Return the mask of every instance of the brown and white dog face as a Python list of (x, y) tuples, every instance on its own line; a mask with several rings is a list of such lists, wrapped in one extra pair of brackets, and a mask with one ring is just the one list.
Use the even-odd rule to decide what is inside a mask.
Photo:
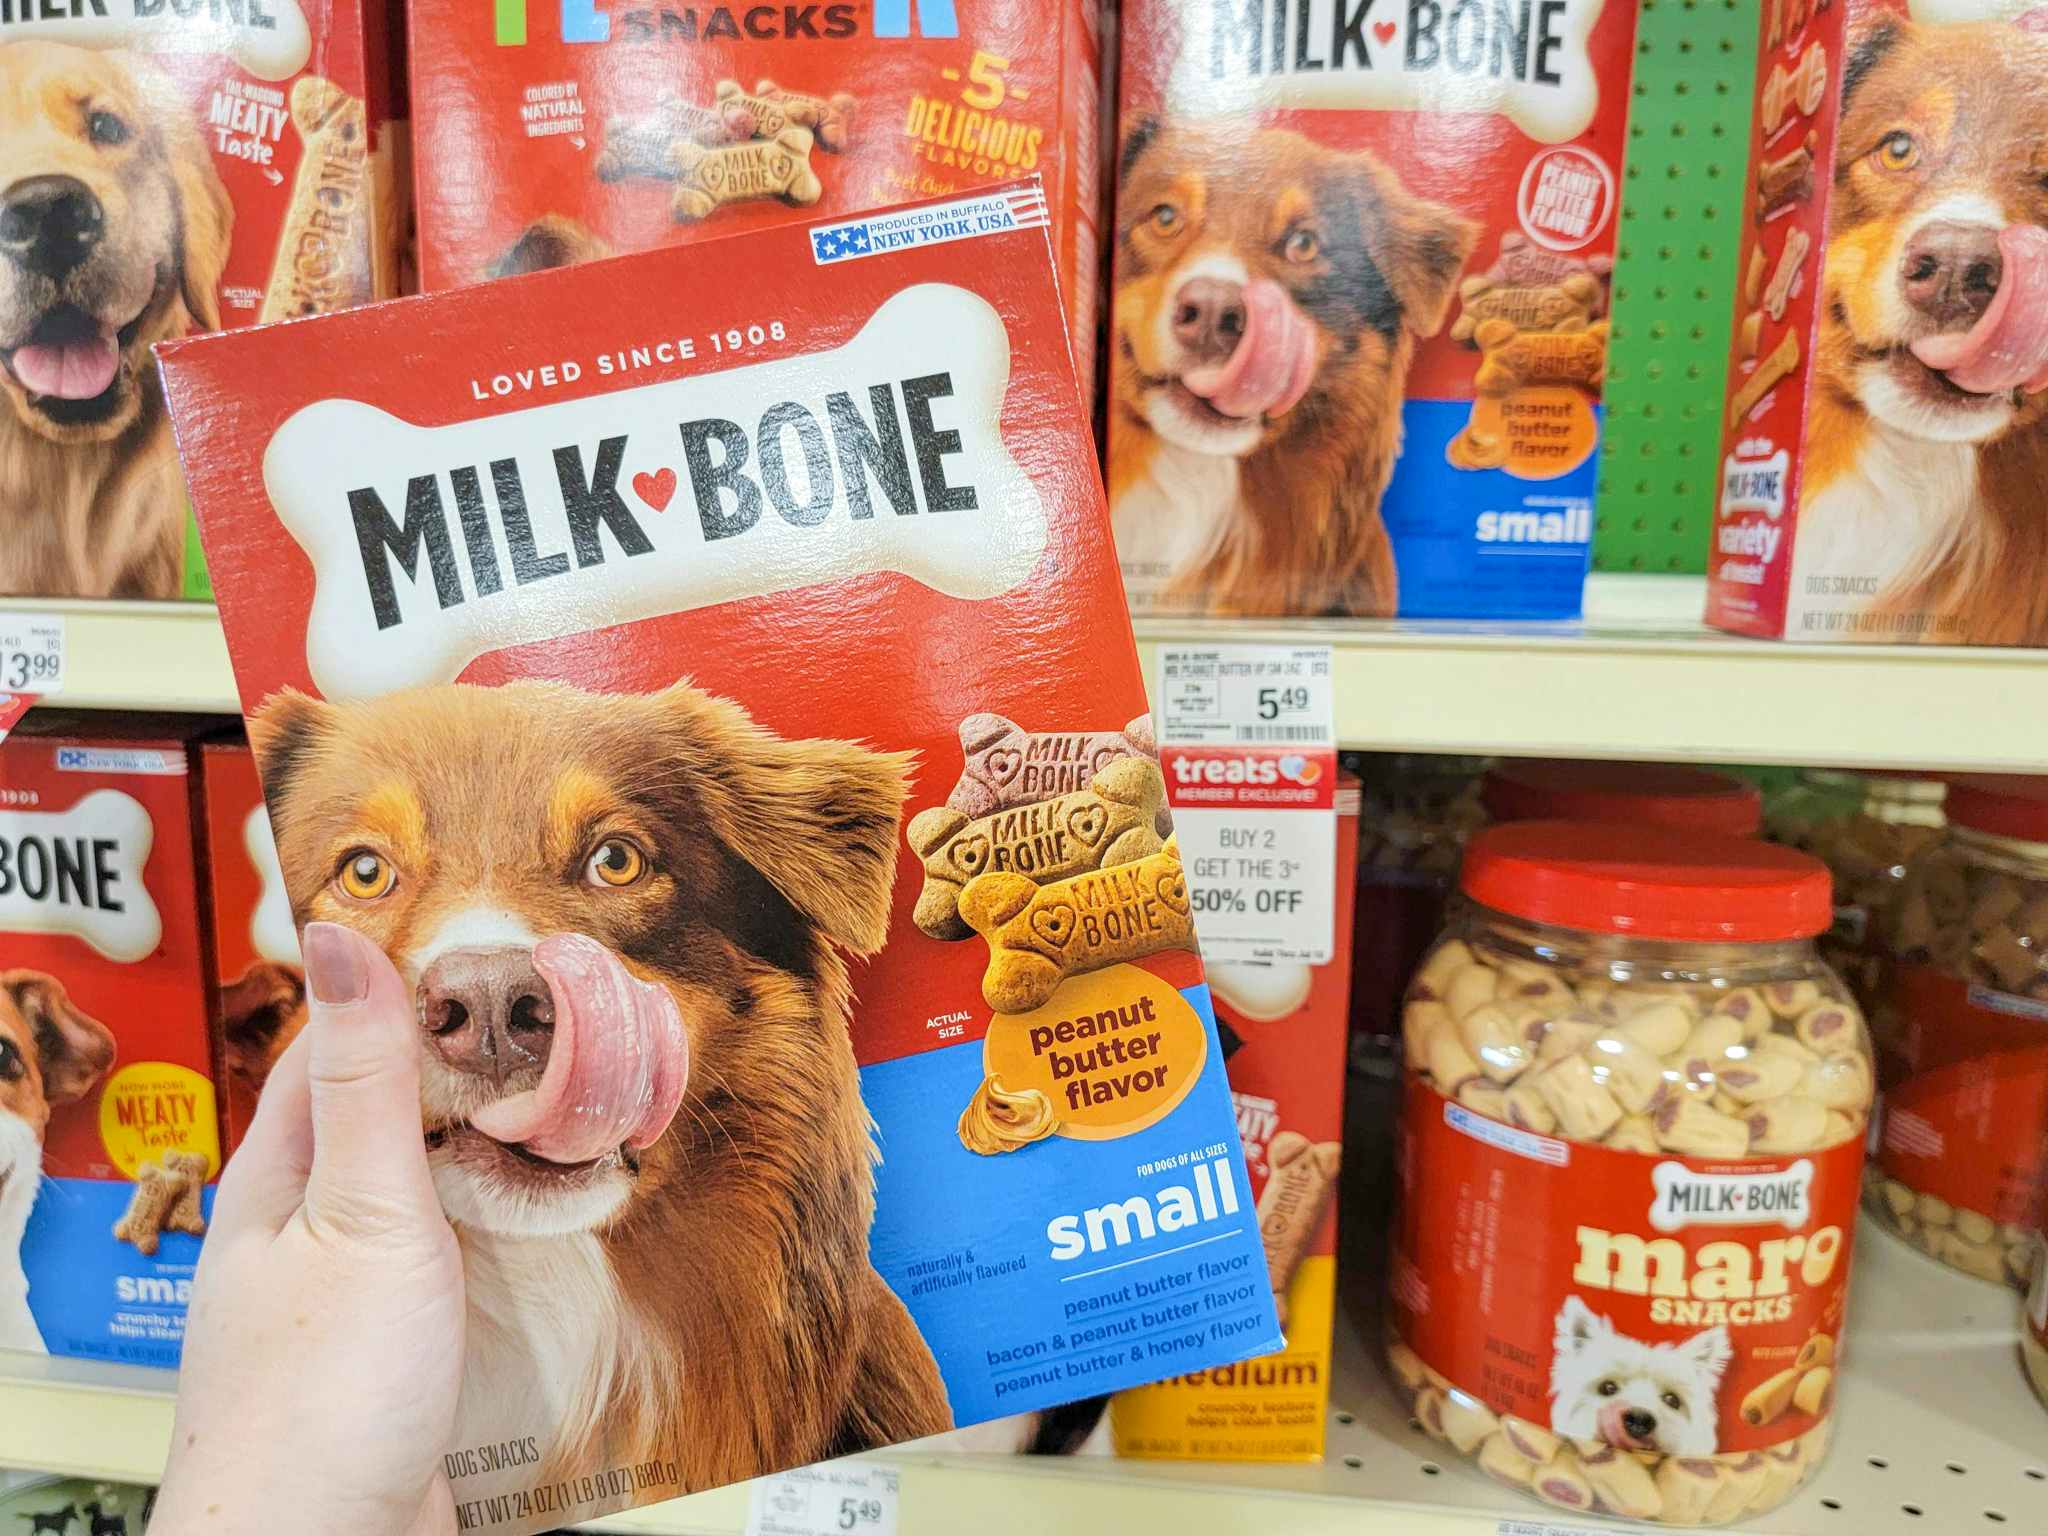
[[(1122, 146), (1117, 213), (1118, 269), (1112, 366), (1116, 403), (1177, 447), (1241, 458), (1279, 437), (1291, 419), (1318, 419), (1326, 399), (1379, 401), (1382, 411), (1399, 410), (1413, 338), (1434, 335), (1444, 322), (1456, 279), (1476, 237), (1476, 226), (1451, 210), (1416, 197), (1370, 152), (1339, 152), (1287, 130), (1206, 129), (1146, 120), (1134, 127)], [(1282, 408), (1258, 410), (1260, 391), (1241, 392), (1237, 409), (1219, 409), (1215, 390), (1189, 388), (1189, 378), (1227, 365), (1245, 345), (1258, 345), (1258, 300), (1264, 293), (1282, 319), (1269, 373), (1302, 372), (1263, 394)]]
[[(1859, 402), (1879, 423), (1918, 439), (1968, 443), (1988, 441), (2044, 413), (2015, 387), (1976, 394), (1916, 358), (1914, 343), (1971, 331), (2012, 276), (2000, 242), (2015, 225), (2048, 226), (2048, 40), (2005, 23), (1930, 27), (1882, 14), (1859, 25), (1849, 36), (1823, 287), (1821, 374), (1838, 396)], [(2021, 299), (2030, 306), (2048, 305), (2048, 292)]]
[(147, 352), (151, 343), (220, 324), (215, 291), (226, 263), (233, 208), (195, 126), (156, 71), (134, 55), (38, 41), (0, 43), (0, 359), (0, 387), (25, 428), (60, 442), (114, 438), (133, 421), (155, 373)]
[(0, 972), (0, 1200), (24, 1186), (32, 1188), (39, 1177), (41, 1152), (53, 1107), (80, 1100), (111, 1066), (116, 1052), (112, 1031), (74, 1006), (61, 982), (42, 972), (17, 969)]
[(226, 1068), (251, 1094), (260, 1093), (279, 1057), (304, 1028), (306, 1016), (304, 975), (301, 968), (259, 960), (221, 989), (221, 1036)]
[[(654, 695), (597, 695), (564, 685), (521, 681), (501, 687), (431, 686), (360, 703), (328, 704), (290, 692), (273, 697), (250, 723), (296, 920), (343, 922), (375, 939), (416, 989), (422, 1017), (423, 1112), (438, 1189), (452, 1218), (499, 1234), (542, 1235), (602, 1230), (668, 1193), (683, 1196), (711, 1174), (721, 1118), (824, 1115), (830, 1053), (846, 1053), (834, 948), (867, 955), (885, 942), (908, 760), (841, 741), (785, 741), (753, 724), (741, 709), (682, 683)], [(625, 1137), (596, 1156), (565, 1163), (491, 1137), (470, 1122), (539, 1084), (581, 1002), (552, 993), (538, 945), (556, 935), (587, 935), (633, 977), (665, 990), (688, 1038), (680, 1113), (638, 1150)], [(574, 1026), (567, 1045), (580, 1059), (606, 1047)]]

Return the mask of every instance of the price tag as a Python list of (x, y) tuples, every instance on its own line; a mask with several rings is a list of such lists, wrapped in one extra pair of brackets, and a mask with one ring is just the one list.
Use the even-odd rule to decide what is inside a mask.
[(1497, 1525), (1496, 1536), (1613, 1536), (1612, 1532), (1574, 1525), (1568, 1526), (1546, 1521), (1536, 1521), (1516, 1519), (1503, 1519)]
[(64, 683), (65, 621), (62, 615), (0, 610), (0, 691), (12, 694), (51, 695), (60, 691)]
[(1334, 952), (1336, 778), (1330, 646), (1224, 645), (1165, 649), (1161, 657), (1161, 759), (1204, 956), (1211, 961), (1286, 961), (1325, 964)]
[(851, 1460), (825, 1463), (758, 1479), (753, 1485), (745, 1536), (896, 1536), (900, 1498), (898, 1469), (865, 1461)]

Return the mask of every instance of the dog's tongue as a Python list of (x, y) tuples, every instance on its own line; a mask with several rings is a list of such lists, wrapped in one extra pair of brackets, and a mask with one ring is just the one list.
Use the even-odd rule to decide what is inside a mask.
[(1244, 286), (1245, 330), (1234, 352), (1220, 365), (1188, 371), (1181, 382), (1223, 415), (1242, 418), (1282, 414), (1300, 400), (1312, 380), (1316, 361), (1314, 328), (1279, 284), (1260, 278)]
[(552, 993), (555, 1018), (548, 1062), (538, 1087), (505, 1098), (470, 1117), (473, 1127), (501, 1142), (520, 1144), (536, 1156), (563, 1164), (591, 1161), (624, 1145), (642, 1148), (658, 1139), (678, 1111), (688, 1076), (688, 1047), (678, 1009), (666, 989), (635, 979), (611, 950), (583, 934), (549, 936), (534, 947), (533, 962)]
[(1651, 1449), (1649, 1443), (1640, 1440), (1623, 1427), (1623, 1418), (1627, 1410), (1621, 1405), (1611, 1403), (1602, 1408), (1598, 1416), (1598, 1425), (1601, 1439), (1609, 1445), (1622, 1450), (1634, 1450)]
[(2048, 386), (2048, 230), (2029, 223), (2007, 226), (1998, 236), (2003, 268), (2000, 285), (1986, 311), (1968, 331), (1925, 338), (1912, 344), (1913, 354), (1928, 367), (1944, 373), (1960, 390), (1993, 395), (2018, 388), (2033, 392)]
[(20, 383), (33, 394), (69, 400), (90, 400), (102, 394), (112, 384), (119, 364), (118, 346), (111, 335), (103, 335), (56, 343), (34, 343), (21, 346), (14, 353), (10, 365)]

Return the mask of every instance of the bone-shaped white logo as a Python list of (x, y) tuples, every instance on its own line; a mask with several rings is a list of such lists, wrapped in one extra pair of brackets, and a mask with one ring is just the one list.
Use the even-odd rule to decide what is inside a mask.
[(1382, 8), (1360, 0), (1209, 0), (1182, 8), (1188, 19), (1169, 89), (1169, 108), (1175, 115), (1236, 117), (1265, 110), (1373, 110), (1504, 115), (1531, 138), (1548, 143), (1567, 142), (1586, 132), (1600, 103), (1600, 82), (1589, 58), (1588, 41), (1606, 0), (1564, 0), (1560, 7), (1523, 0), (1418, 0)]
[(275, 841), (265, 806), (259, 805), (248, 814), (243, 827), (243, 846), (259, 878), (260, 894), (250, 920), (250, 942), (257, 955), (272, 962), (300, 966), (301, 956)]
[(153, 954), (162, 936), (161, 918), (142, 877), (153, 842), (154, 825), (146, 808), (126, 793), (107, 789), (93, 791), (65, 812), (0, 812), (0, 933), (52, 933), (73, 935), (110, 960), (130, 964)]
[(1909, 14), (1914, 21), (1936, 25), (1961, 24), (1990, 20), (2011, 20), (2041, 8), (2042, 0), (1909, 0)]
[(1648, 1221), (1654, 1230), (1668, 1233), (1701, 1226), (1753, 1227), (1779, 1225), (1791, 1231), (1804, 1227), (1812, 1217), (1811, 1186), (1815, 1165), (1804, 1158), (1779, 1172), (1714, 1174), (1696, 1171), (1679, 1162), (1661, 1162), (1652, 1172), (1654, 1195)]
[(36, 38), (88, 48), (125, 48), (148, 54), (225, 54), (257, 79), (282, 82), (305, 68), (311, 53), (310, 30), (298, 0), (237, 0), (232, 6), (214, 2), (194, 8), (187, 0), (109, 0), (105, 13), (74, 14), (81, 6), (65, 6), (66, 14), (53, 14), (59, 7), (40, 7), (32, 0), (20, 0), (4, 31), (6, 40)]
[(871, 573), (895, 571), (950, 596), (979, 599), (1009, 591), (1031, 574), (1047, 543), (1046, 509), (999, 433), (1011, 351), (1000, 314), (973, 292), (928, 283), (892, 295), (854, 338), (837, 349), (434, 428), (418, 427), (358, 400), (325, 400), (298, 411), (274, 434), (263, 459), (266, 488), (281, 521), (310, 557), (317, 583), (306, 632), (309, 672), (328, 698), (363, 697), (455, 677), (474, 658), (496, 649)]

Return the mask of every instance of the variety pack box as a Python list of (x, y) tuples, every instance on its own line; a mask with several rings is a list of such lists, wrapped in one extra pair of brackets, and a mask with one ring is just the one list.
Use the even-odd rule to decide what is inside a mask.
[(2016, 0), (1767, 0), (1763, 7), (1718, 511), (1709, 561), (1708, 622), (1743, 634), (1809, 640), (2048, 645), (2048, 529), (2037, 509), (2048, 453), (2048, 226), (2036, 156), (2048, 128), (2048, 42), (2037, 10)]
[(224, 1155), (231, 1155), (248, 1129), (260, 1090), (272, 1064), (301, 1029), (305, 1019), (305, 986), (296, 933), (253, 755), (238, 731), (231, 738), (205, 741), (199, 755), (211, 912), (211, 952), (214, 1052), (220, 1068), (219, 1087)]
[(165, 598), (183, 591), (187, 546), (186, 502), (150, 346), (192, 333), (323, 312), (394, 291), (395, 187), (389, 168), (382, 1), (236, 0), (232, 5), (133, 0), (51, 3), (0, 3), (0, 512), (10, 532), (0, 544), (0, 593)]
[[(897, 211), (890, 250), (848, 248), (877, 217), (779, 228), (166, 348), (164, 370), (296, 921), (340, 921), (376, 938), (418, 991), (425, 1133), (480, 1313), (449, 1471), (465, 1528), (520, 1534), (809, 1461), (1271, 1352), (1282, 1343), (1128, 620), (1071, 367), (1039, 188), (1020, 184)], [(505, 1317), (491, 1298), (554, 1289), (565, 1265), (606, 1304)], [(1100, 1330), (1137, 1292), (1170, 1300), (1174, 1315), (1131, 1335)]]
[(0, 743), (0, 1177), (0, 1347), (165, 1366), (178, 1363), (189, 1292), (220, 1161), (219, 1128), (208, 1038), (194, 782), (188, 771), (189, 728), (170, 721), (103, 722), (38, 712)]
[[(411, 14), (422, 282), (431, 291), (519, 271), (941, 196), (1034, 174), (1043, 178), (1068, 320), (1088, 399), (1094, 352), (1101, 187), (1097, 140), (1100, 57), (1096, 0), (848, 0), (798, 5), (651, 4), (596, 8), (587, 0), (507, 0), (493, 7), (464, 0), (413, 0)], [(846, 241), (888, 247), (900, 232), (880, 224), (842, 231)]]
[(1314, 1460), (1322, 1457), (1328, 1404), (1337, 1261), (1335, 1200), (1341, 1164), (1359, 790), (1349, 777), (1338, 790), (1335, 931), (1341, 943), (1329, 963), (1211, 964), (1212, 994), (1266, 1257), (1267, 1283), (1275, 1296), (1288, 1344), (1276, 1355), (1185, 1374), (1118, 1396), (1112, 1406), (1112, 1430), (1118, 1455), (1219, 1460)]
[(1108, 478), (1114, 527), (1132, 604), (1137, 611), (1558, 618), (1578, 615), (1592, 539), (1614, 247), (1637, 10), (1625, 0), (1561, 0), (1507, 5), (1425, 0), (1378, 8), (1345, 0), (1130, 0), (1125, 4), (1109, 380)]

